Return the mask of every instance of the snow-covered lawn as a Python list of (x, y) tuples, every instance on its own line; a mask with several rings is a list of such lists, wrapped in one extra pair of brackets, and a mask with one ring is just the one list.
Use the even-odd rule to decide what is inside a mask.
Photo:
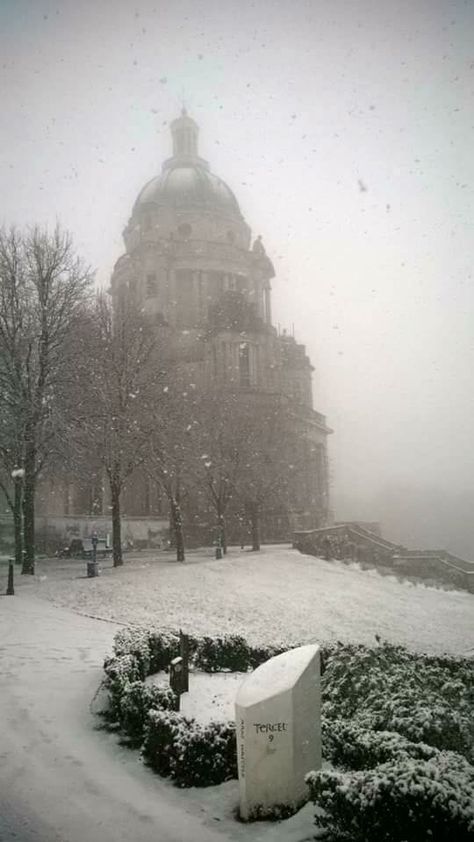
[(232, 548), (223, 560), (215, 560), (210, 549), (189, 553), (185, 564), (178, 564), (169, 553), (128, 558), (123, 568), (113, 570), (110, 560), (102, 564), (102, 575), (95, 579), (85, 579), (85, 564), (76, 562), (39, 562), (36, 580), (23, 585), (56, 604), (82, 613), (122, 623), (181, 629), (195, 635), (243, 634), (251, 643), (293, 644), (301, 642), (341, 640), (373, 643), (375, 635), (420, 651), (470, 654), (474, 653), (474, 594), (458, 591), (449, 591), (412, 583), (336, 561), (329, 562), (302, 554), (286, 546), (262, 547), (260, 554)]
[[(246, 825), (233, 820), (238, 800), (238, 781), (204, 789), (178, 790), (143, 767), (137, 753), (120, 749), (115, 735), (95, 731), (88, 705), (101, 678), (101, 660), (111, 649), (113, 635), (118, 625), (96, 619), (186, 630), (197, 635), (241, 633), (254, 643), (274, 644), (341, 639), (373, 642), (375, 634), (420, 650), (465, 653), (474, 651), (474, 595), (399, 582), (373, 572), (305, 556), (286, 547), (265, 547), (259, 555), (232, 549), (226, 558), (217, 562), (208, 550), (191, 553), (183, 566), (166, 554), (137, 556), (115, 571), (106, 561), (99, 579), (85, 579), (85, 562), (40, 561), (36, 577), (16, 577), (17, 596), (1, 598), (0, 623), (2, 682), (0, 716), (4, 726), (0, 778), (0, 838), (7, 840), (21, 838), (28, 842), (49, 842), (53, 839), (150, 842), (157, 839), (170, 842), (306, 842), (314, 836), (311, 803), (287, 822)], [(229, 717), (229, 699), (242, 677), (202, 677), (192, 674), (189, 695), (183, 702), (183, 711), (200, 719)]]
[[(204, 725), (214, 721), (224, 722), (235, 718), (235, 699), (239, 688), (247, 674), (225, 672), (212, 674), (191, 670), (189, 674), (189, 692), (182, 694), (180, 702), (180, 712), (184, 715), (191, 718)], [(169, 675), (165, 673), (157, 673), (147, 678), (147, 683), (165, 687), (169, 687)]]

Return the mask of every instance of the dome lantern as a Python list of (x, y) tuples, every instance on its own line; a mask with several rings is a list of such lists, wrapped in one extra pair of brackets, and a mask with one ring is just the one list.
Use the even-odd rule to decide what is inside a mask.
[(198, 158), (198, 124), (188, 115), (186, 110), (183, 106), (180, 116), (171, 123), (171, 130), (173, 142), (173, 158)]
[[(225, 218), (232, 221), (244, 222), (236, 199), (232, 191), (224, 181), (210, 171), (209, 164), (198, 155), (198, 125), (183, 108), (180, 116), (172, 121), (170, 128), (173, 142), (173, 155), (162, 163), (162, 173), (148, 182), (140, 192), (134, 206), (133, 214), (145, 206), (166, 207), (174, 210), (185, 211), (200, 209), (216, 215), (221, 220)], [(248, 233), (246, 228), (245, 238)]]

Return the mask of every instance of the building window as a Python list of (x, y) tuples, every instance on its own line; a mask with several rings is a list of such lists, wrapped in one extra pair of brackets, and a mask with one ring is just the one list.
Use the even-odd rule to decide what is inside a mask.
[(213, 377), (217, 379), (219, 374), (217, 350), (215, 346), (212, 346), (212, 371)]
[(192, 326), (196, 320), (193, 274), (192, 270), (188, 269), (176, 270), (176, 287), (177, 309), (177, 326), (181, 328), (188, 328)]
[(210, 271), (208, 274), (209, 279), (211, 288), (211, 293), (214, 299), (219, 297), (224, 291), (224, 275), (222, 272), (214, 271)]
[(146, 298), (156, 297), (158, 289), (157, 286), (157, 279), (155, 273), (149, 273), (146, 277)]

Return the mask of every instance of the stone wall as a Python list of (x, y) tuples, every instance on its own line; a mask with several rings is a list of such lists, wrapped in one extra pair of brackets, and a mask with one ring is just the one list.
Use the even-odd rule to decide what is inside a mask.
[[(112, 524), (110, 516), (99, 516), (73, 515), (68, 516), (56, 515), (38, 515), (36, 519), (36, 542), (38, 553), (52, 553), (69, 543), (72, 538), (87, 538), (91, 536), (92, 532), (96, 531), (100, 538), (109, 538), (111, 544)], [(147, 547), (154, 548), (162, 548), (166, 546), (168, 541), (169, 524), (168, 519), (132, 517), (122, 517), (122, 538), (123, 546), (138, 549)], [(6, 548), (13, 545), (13, 533), (10, 517), (0, 517), (0, 541)]]
[(403, 546), (383, 539), (380, 535), (352, 522), (348, 522), (315, 530), (299, 531), (294, 533), (293, 546), (302, 552), (329, 560), (335, 559), (356, 561), (365, 566), (380, 569), (398, 576), (413, 577), (434, 583), (451, 585), (474, 593), (474, 563), (458, 558), (443, 550), (409, 550)]

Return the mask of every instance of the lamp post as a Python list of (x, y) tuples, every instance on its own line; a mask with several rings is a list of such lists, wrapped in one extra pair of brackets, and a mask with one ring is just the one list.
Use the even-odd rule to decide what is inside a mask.
[(95, 577), (98, 575), (97, 558), (97, 552), (98, 536), (96, 531), (93, 531), (91, 538), (92, 548), (92, 552), (91, 561), (87, 563), (87, 577)]
[(14, 590), (14, 563), (13, 559), (9, 559), (8, 578), (7, 586), (6, 595), (14, 595), (15, 591)]
[(17, 564), (23, 564), (23, 558), (22, 523), (22, 508), (24, 469), (16, 465), (12, 471), (11, 475), (14, 485), (13, 511), (15, 546), (15, 560)]

